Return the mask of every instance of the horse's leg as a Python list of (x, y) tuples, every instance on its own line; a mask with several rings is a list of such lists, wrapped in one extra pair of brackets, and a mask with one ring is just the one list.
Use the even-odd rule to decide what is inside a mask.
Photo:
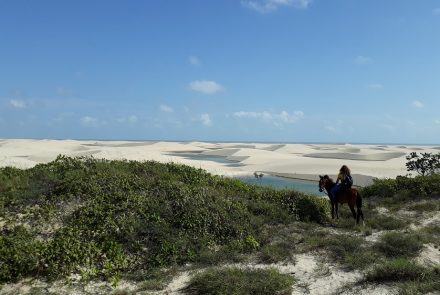
[(334, 202), (331, 202), (331, 206), (332, 208), (331, 209), (332, 219), (336, 218), (335, 217), (335, 206)]
[(358, 217), (354, 209), (354, 205), (350, 203), (349, 202), (349, 207), (352, 213), (353, 217), (356, 221), (356, 224), (360, 223), (358, 221)]
[(339, 219), (338, 204), (338, 202), (335, 202), (334, 204), (335, 208), (336, 218)]
[(359, 224), (360, 220), (360, 218), (362, 218), (362, 222), (364, 226), (364, 218), (363, 213), (361, 209), (361, 208), (358, 207), (357, 210), (357, 224)]

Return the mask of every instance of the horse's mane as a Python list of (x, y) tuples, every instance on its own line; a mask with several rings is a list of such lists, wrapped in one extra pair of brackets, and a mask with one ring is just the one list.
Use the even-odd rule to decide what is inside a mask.
[(324, 179), (328, 179), (332, 185), (334, 183), (333, 179), (328, 176), (329, 175), (324, 175), (323, 177)]

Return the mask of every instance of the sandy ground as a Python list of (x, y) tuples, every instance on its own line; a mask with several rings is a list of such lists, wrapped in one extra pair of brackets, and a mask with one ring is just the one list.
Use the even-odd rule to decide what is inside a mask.
[(253, 174), (259, 172), (287, 177), (310, 180), (317, 180), (317, 175), (327, 174), (334, 176), (342, 164), (348, 165), (351, 169), (354, 177), (355, 185), (363, 186), (371, 183), (373, 178), (393, 177), (407, 174), (405, 166), (406, 161), (405, 156), (414, 151), (436, 153), (440, 152), (440, 147), (432, 146), (416, 146), (329, 144), (259, 144), (188, 142), (165, 142), (103, 141), (49, 140), (6, 139), (0, 141), (0, 167), (9, 166), (21, 168), (29, 168), (39, 163), (45, 163), (55, 159), (60, 154), (71, 156), (92, 156), (97, 158), (139, 160), (154, 160), (162, 162), (173, 162), (185, 164), (204, 169), (214, 174), (227, 176)]

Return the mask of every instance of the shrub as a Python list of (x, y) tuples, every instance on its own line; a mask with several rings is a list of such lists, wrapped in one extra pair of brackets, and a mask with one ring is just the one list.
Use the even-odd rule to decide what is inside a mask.
[(368, 197), (375, 197), (380, 200), (388, 198), (392, 198), (394, 202), (399, 201), (413, 200), (419, 198), (434, 197), (440, 193), (440, 174), (434, 174), (427, 176), (417, 176), (415, 177), (399, 176), (394, 179), (375, 179), (373, 184), (362, 189), (363, 196)]
[(371, 263), (372, 253), (363, 247), (364, 240), (358, 236), (348, 235), (327, 234), (320, 232), (315, 232), (306, 238), (306, 242), (311, 249), (325, 249), (333, 260), (354, 268), (358, 268)]
[(329, 217), (330, 211), (330, 206), (329, 202), (326, 198), (322, 198), (313, 196), (304, 196), (297, 199), (295, 206), (295, 212), (298, 220), (303, 221), (309, 222), (311, 221), (319, 223), (323, 223), (327, 221)]
[(405, 258), (401, 258), (392, 260), (376, 266), (370, 271), (366, 274), (366, 281), (377, 282), (398, 281), (402, 281), (422, 279), (428, 272), (428, 270), (422, 266), (415, 263)]
[(363, 188), (362, 191), (362, 195), (365, 197), (374, 197), (374, 196), (382, 198), (389, 197), (393, 197), (396, 193), (398, 189), (396, 185), (396, 181), (393, 179), (374, 179), (372, 185)]
[[(203, 260), (234, 259), (244, 252), (252, 252), (263, 247), (260, 237), (264, 224), (286, 224), (295, 220), (294, 208), (303, 219), (324, 220), (326, 202), (313, 198), (309, 199), (294, 191), (283, 191), (247, 185), (237, 180), (213, 176), (203, 170), (171, 163), (99, 160), (91, 158), (70, 158), (61, 155), (55, 161), (26, 170), (0, 168), (0, 200), (0, 212), (11, 216), (21, 212), (23, 222), (34, 221), (28, 213), (31, 207), (56, 209), (48, 223), (61, 221), (62, 227), (50, 233), (50, 239), (40, 243), (34, 242), (32, 236), (44, 236), (39, 226), (31, 227), (29, 235), (20, 234), (33, 248), (12, 234), (1, 238), (4, 253), (31, 253), (27, 256), (18, 254), (19, 260), (8, 260), (4, 265), (2, 260), (3, 281), (11, 280), (20, 275), (32, 274), (36, 266), (40, 275), (52, 278), (62, 277), (71, 273), (80, 273), (85, 280), (95, 277), (112, 278), (117, 282), (121, 273), (125, 275)], [(72, 201), (76, 204), (65, 213), (65, 205)], [(302, 203), (297, 207), (295, 201), (303, 197)]]
[(413, 257), (417, 255), (422, 248), (423, 244), (419, 236), (415, 234), (409, 233), (390, 232), (383, 235), (380, 240), (376, 243), (375, 247), (385, 255), (388, 257)]
[(428, 153), (421, 153), (420, 155), (415, 152), (412, 152), (406, 157), (407, 161), (406, 166), (408, 171), (416, 171), (420, 175), (424, 176), (425, 175), (431, 175), (436, 173), (440, 171), (440, 153), (436, 154)]
[(260, 269), (250, 270), (252, 269), (226, 268), (221, 269), (210, 269), (192, 278), (189, 284), (184, 290), (185, 294), (200, 295), (224, 295), (228, 294), (241, 295), (255, 294), (268, 295), (278, 294), (283, 295), (291, 294), (294, 281), (293, 277), (285, 274), (281, 274), (273, 269), (264, 270)]
[(0, 266), (0, 283), (3, 282), (13, 281), (36, 272), (39, 266), (40, 252), (42, 247), (41, 243), (33, 239), (32, 235), (22, 226), (18, 226), (10, 231), (2, 232), (0, 238), (0, 257), (1, 261)]
[(384, 215), (378, 215), (373, 218), (368, 219), (366, 220), (366, 224), (368, 225), (372, 228), (380, 230), (393, 230), (402, 229), (407, 227), (407, 223), (400, 219), (395, 218), (395, 217)]

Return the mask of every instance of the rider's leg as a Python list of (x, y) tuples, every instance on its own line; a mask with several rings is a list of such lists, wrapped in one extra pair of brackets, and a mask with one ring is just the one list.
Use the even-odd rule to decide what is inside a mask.
[(331, 196), (332, 202), (336, 202), (336, 195), (339, 191), (340, 190), (340, 186), (339, 185), (335, 185), (331, 190), (330, 192)]

